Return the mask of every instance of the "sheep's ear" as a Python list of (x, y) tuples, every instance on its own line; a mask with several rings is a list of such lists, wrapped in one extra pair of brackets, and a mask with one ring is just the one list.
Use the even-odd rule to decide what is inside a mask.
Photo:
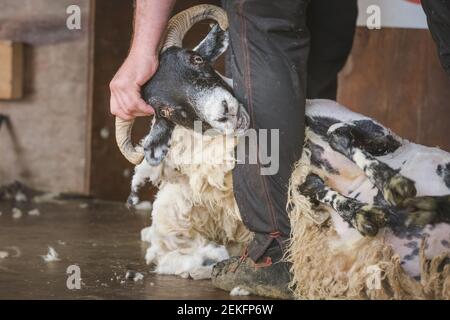
[(229, 39), (228, 32), (221, 29), (217, 23), (212, 28), (208, 34), (197, 46), (194, 50), (199, 54), (206, 60), (212, 63), (223, 53), (225, 52), (227, 48), (229, 43)]
[(168, 120), (164, 118), (159, 117), (155, 115), (155, 120), (150, 131), (150, 132), (144, 140), (143, 145), (144, 149), (144, 153), (146, 161), (152, 166), (156, 166), (160, 164), (165, 157), (169, 149), (170, 145), (170, 140), (173, 132), (174, 124)]

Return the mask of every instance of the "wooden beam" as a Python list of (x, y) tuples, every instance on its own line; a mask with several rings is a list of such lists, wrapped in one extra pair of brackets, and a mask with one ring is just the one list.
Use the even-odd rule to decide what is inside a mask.
[(22, 83), (23, 79), (23, 44), (9, 41), (0, 41), (0, 99), (17, 99), (22, 97), (23, 91), (23, 87)]

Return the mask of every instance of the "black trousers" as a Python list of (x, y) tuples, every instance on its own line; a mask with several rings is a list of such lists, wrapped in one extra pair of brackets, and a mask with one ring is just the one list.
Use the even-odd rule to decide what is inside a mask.
[[(268, 129), (268, 154), (277, 149), (271, 142), (272, 129), (278, 129), (279, 135), (278, 172), (270, 175), (261, 175), (261, 168), (264, 167), (258, 156), (258, 164), (249, 164), (249, 154), (245, 154), (247, 162), (237, 165), (233, 172), (233, 180), (235, 195), (244, 224), (256, 235), (248, 249), (250, 257), (256, 262), (269, 247), (276, 245), (283, 249), (290, 235), (290, 224), (286, 209), (288, 185), (293, 166), (301, 155), (304, 136), (304, 111), (306, 98), (336, 98), (337, 74), (344, 64), (351, 48), (355, 29), (357, 10), (356, 0), (314, 0), (310, 2), (306, 0), (224, 0), (223, 5), (228, 14), (230, 22), (230, 45), (227, 68), (234, 81), (234, 91), (239, 100), (244, 103), (250, 115), (252, 128), (257, 130)], [(245, 143), (245, 139), (241, 139), (241, 143)], [(265, 142), (258, 141), (259, 145)]]
[(427, 17), (429, 29), (437, 46), (438, 53), (442, 66), (450, 77), (450, 0), (422, 0), (422, 5)]

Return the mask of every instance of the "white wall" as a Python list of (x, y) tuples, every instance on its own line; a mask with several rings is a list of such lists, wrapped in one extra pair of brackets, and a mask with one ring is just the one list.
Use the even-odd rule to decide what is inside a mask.
[(418, 1), (412, 0), (358, 0), (359, 6), (359, 17), (357, 22), (359, 26), (366, 26), (366, 22), (368, 15), (366, 11), (369, 5), (378, 5), (381, 10), (381, 23), (382, 27), (414, 28), (422, 29), (426, 29), (427, 27), (426, 17), (420, 4)]

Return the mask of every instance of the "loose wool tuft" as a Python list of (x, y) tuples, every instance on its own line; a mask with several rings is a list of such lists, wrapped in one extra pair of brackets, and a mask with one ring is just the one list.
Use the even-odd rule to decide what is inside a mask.
[[(235, 164), (234, 156), (235, 138), (221, 136), (203, 136), (182, 127), (176, 127), (172, 136), (170, 149), (164, 161), (158, 167), (152, 167), (144, 162), (136, 168), (132, 183), (132, 192), (137, 196), (137, 189), (145, 180), (149, 180), (160, 188), (152, 207), (152, 226), (143, 230), (141, 234), (142, 240), (150, 243), (146, 256), (147, 263), (154, 263), (156, 267), (155, 272), (162, 274), (172, 274), (199, 279), (209, 278), (213, 264), (204, 262), (216, 262), (228, 258), (228, 252), (237, 254), (242, 246), (252, 238), (252, 233), (245, 228), (241, 220), (233, 192), (231, 172)], [(203, 153), (197, 150), (201, 146)]]
[[(208, 239), (219, 243), (238, 242), (246, 242), (253, 236), (244, 226), (241, 220), (238, 207), (234, 197), (231, 172), (235, 166), (234, 149), (236, 144), (235, 137), (219, 135), (215, 136), (203, 136), (184, 128), (178, 127), (174, 130), (171, 142), (171, 148), (164, 164), (173, 167), (185, 180), (185, 188), (190, 190), (190, 202), (193, 210), (187, 215), (194, 229)], [(202, 153), (195, 149), (201, 144)]]

